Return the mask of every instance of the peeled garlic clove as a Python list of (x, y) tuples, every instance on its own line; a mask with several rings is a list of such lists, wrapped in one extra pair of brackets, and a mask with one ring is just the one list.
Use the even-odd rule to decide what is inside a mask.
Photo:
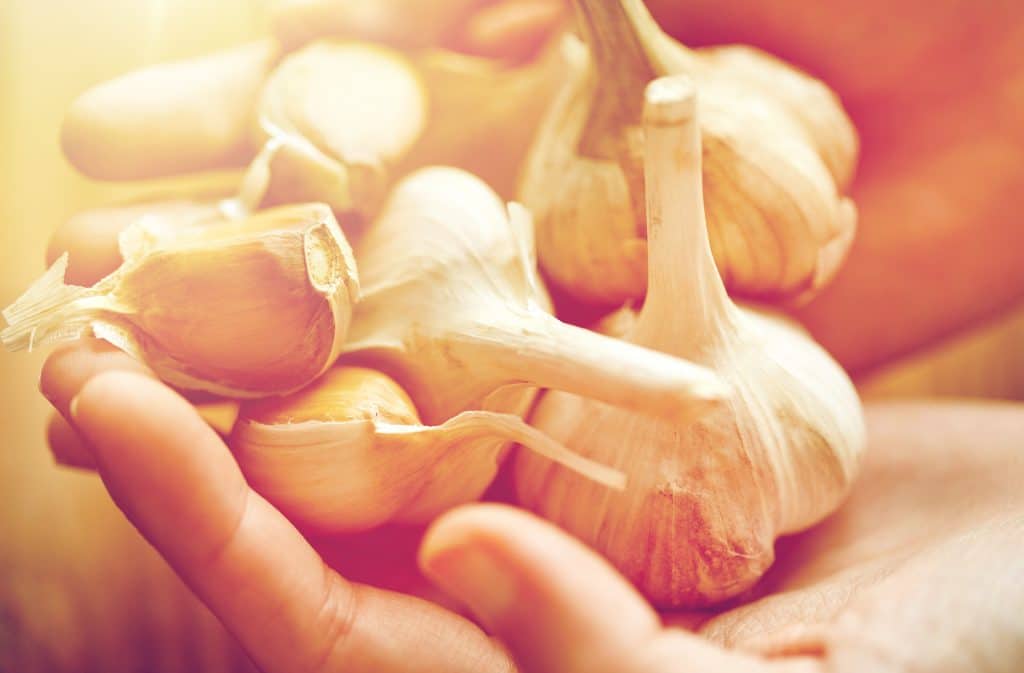
[(469, 171), (482, 178), (503, 196), (513, 196), (519, 170), (549, 100), (554, 95), (565, 73), (557, 50), (549, 47), (531, 60), (515, 65), (496, 60), (440, 49), (426, 50), (413, 57), (430, 95), (430, 123), (405, 163), (402, 172), (430, 164), (453, 165)]
[(103, 83), (85, 92), (74, 101), (68, 111), (61, 130), (62, 147), (70, 162), (83, 173), (94, 178), (119, 180), (149, 178), (242, 165), (252, 154), (249, 136), (253, 112), (263, 80), (277, 57), (277, 46), (269, 39), (197, 58), (148, 67)]
[[(421, 80), (410, 62), (398, 52), (382, 46), (365, 43), (322, 41), (309, 45), (285, 58), (269, 77), (260, 99), (258, 136), (262, 140), (289, 135), (304, 137), (319, 151), (338, 162), (346, 172), (352, 199), (379, 201), (385, 187), (385, 171), (403, 158), (424, 131), (427, 112), (427, 93)], [(372, 212), (375, 203), (366, 203), (361, 209)]]
[(535, 272), (529, 215), (515, 203), (508, 208), (481, 180), (459, 169), (436, 167), (421, 170), (403, 179), (394, 189), (381, 214), (355, 247), (364, 292), (343, 352), (349, 361), (354, 360), (390, 374), (409, 392), (427, 423), (440, 423), (473, 406), (500, 387), (515, 383), (569, 390), (612, 404), (672, 417), (697, 413), (725, 393), (716, 377), (690, 363), (627, 344), (558, 321), (545, 310), (548, 300)]
[(416, 48), (434, 45), (453, 32), (484, 0), (376, 0), (372, 2), (353, 2), (349, 0), (277, 0), (272, 9), (271, 21), (274, 33), (287, 48), (295, 48), (321, 37), (337, 37), (380, 42), (401, 48)]
[(423, 426), (413, 403), (399, 385), (381, 372), (357, 367), (335, 367), (306, 389), (285, 397), (249, 402), (243, 406), (229, 443), (250, 484), (293, 520), (316, 528), (334, 531), (364, 530), (386, 522), (423, 523), (452, 506), (478, 498), (495, 477), (504, 442), (521, 442), (533, 449), (615, 489), (623, 487), (621, 474), (575, 456), (512, 415), (480, 411), (465, 412), (437, 426)]
[(530, 423), (582, 455), (627, 473), (629, 487), (618, 494), (582, 480), (543, 459), (524, 452), (517, 457), (515, 480), (519, 500), (602, 552), (659, 607), (700, 607), (735, 596), (753, 585), (772, 563), (775, 537), (810, 526), (837, 508), (857, 473), (865, 438), (859, 400), (841, 368), (797, 326), (783, 317), (739, 308), (730, 300), (713, 260), (704, 213), (701, 162), (702, 152), (694, 86), (683, 76), (655, 80), (647, 89), (645, 114), (645, 160), (649, 261), (648, 293), (638, 316), (628, 309), (605, 323), (610, 330), (624, 331), (626, 340), (702, 364), (717, 373), (731, 388), (727, 402), (693, 421), (669, 423), (560, 392), (543, 392)]
[(203, 390), (227, 396), (246, 397), (283, 393), (302, 387), (334, 362), (347, 332), (353, 304), (358, 298), (358, 283), (351, 252), (329, 209), (317, 203), (266, 211), (245, 220), (224, 220), (186, 229), (168, 228), (144, 220), (121, 233), (121, 249), (126, 262), (90, 289), (62, 283), (67, 264), (66, 253), (24, 295), (2, 313), (8, 325), (0, 337), (10, 351), (92, 333), (141, 358), (165, 381), (183, 388)]
[(573, 72), (562, 95), (554, 102), (529, 153), (521, 181), (520, 198), (537, 216), (539, 258), (546, 273), (571, 295), (590, 303), (613, 304), (642, 297), (645, 290), (644, 252), (643, 141), (639, 101), (645, 84), (659, 75), (689, 74), (701, 88), (703, 104), (704, 178), (712, 249), (728, 288), (738, 294), (773, 300), (808, 296), (830, 279), (846, 255), (855, 227), (855, 208), (838, 192), (849, 180), (857, 148), (852, 128), (837, 99), (819, 83), (751, 50), (688, 50), (660, 30), (640, 0), (574, 0), (592, 59), (570, 48)]

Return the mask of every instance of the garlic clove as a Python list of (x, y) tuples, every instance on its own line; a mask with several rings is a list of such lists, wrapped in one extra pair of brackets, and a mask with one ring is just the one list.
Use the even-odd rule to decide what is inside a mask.
[(93, 178), (119, 180), (149, 178), (242, 165), (253, 153), (248, 134), (261, 83), (277, 58), (278, 48), (273, 41), (263, 40), (198, 58), (148, 67), (103, 83), (85, 92), (74, 101), (66, 114), (61, 131), (61, 142), (65, 155), (78, 170)]
[[(422, 81), (411, 63), (398, 52), (379, 45), (351, 42), (321, 41), (309, 45), (285, 58), (269, 77), (260, 98), (258, 135), (262, 141), (287, 134), (305, 137), (319, 151), (338, 162), (347, 173), (352, 200), (369, 198), (376, 199), (383, 193), (385, 170), (400, 161), (422, 134), (426, 124), (427, 94)], [(362, 207), (371, 211), (373, 203)]]
[(629, 486), (617, 493), (584, 482), (542, 458), (521, 452), (516, 459), (515, 481), (519, 501), (562, 526), (608, 557), (657, 607), (703, 607), (740, 594), (755, 583), (772, 563), (775, 537), (810, 526), (838, 507), (856, 475), (866, 436), (858, 398), (844, 371), (801, 329), (781, 316), (737, 307), (728, 296), (712, 255), (704, 209), (701, 138), (693, 83), (684, 76), (657, 79), (645, 90), (645, 187), (649, 259), (647, 296), (639, 315), (628, 307), (604, 322), (605, 330), (622, 333), (628, 341), (697, 362), (716, 372), (731, 388), (726, 403), (691, 421), (669, 423), (555, 390), (543, 393), (530, 420), (539, 429), (585, 457), (626, 472)]
[(839, 191), (848, 183), (856, 154), (856, 137), (836, 97), (818, 82), (752, 49), (689, 50), (662, 33), (640, 0), (574, 0), (592, 58), (573, 53), (571, 74), (562, 95), (553, 103), (530, 150), (520, 183), (520, 198), (537, 216), (539, 257), (546, 274), (577, 299), (598, 304), (617, 304), (642, 297), (645, 292), (641, 109), (642, 87), (655, 76), (688, 73), (702, 90), (705, 188), (712, 249), (728, 288), (738, 294), (774, 301), (808, 297), (833, 277), (852, 240), (856, 212)]
[(523, 237), (530, 231), (527, 212), (517, 205), (507, 209), (494, 192), (476, 177), (459, 169), (437, 167), (422, 169), (404, 179), (395, 187), (381, 214), (355, 246), (364, 293), (343, 351), (346, 360), (387, 372), (409, 392), (427, 423), (440, 423), (471, 407), (500, 387), (515, 383), (569, 390), (654, 415), (676, 417), (698, 415), (727, 393), (718, 378), (701, 367), (562, 323), (547, 312), (548, 300), (532, 265), (532, 240)]
[(302, 387), (331, 365), (339, 353), (358, 294), (358, 284), (351, 252), (329, 209), (319, 203), (269, 210), (243, 220), (222, 219), (183, 229), (144, 219), (121, 233), (121, 250), (126, 262), (90, 289), (62, 283), (67, 264), (66, 253), (20, 298), (2, 313), (9, 326), (0, 334), (3, 344), (11, 351), (91, 333), (143, 359), (161, 378), (175, 386), (229, 396), (248, 397), (282, 393)]
[(348, 236), (358, 233), (356, 222), (375, 211), (383, 196), (384, 179), (382, 172), (368, 167), (345, 166), (323, 153), (307, 140), (299, 135), (274, 129), (261, 151), (249, 166), (234, 203), (238, 213), (250, 213), (265, 208), (293, 203), (316, 202), (326, 203), (341, 220)]
[(335, 531), (363, 530), (387, 522), (424, 523), (449, 507), (477, 498), (494, 478), (506, 441), (519, 442), (613, 488), (622, 488), (622, 474), (573, 455), (513, 415), (481, 411), (464, 412), (437, 426), (422, 426), (413, 402), (397, 383), (380, 372), (360, 367), (335, 367), (306, 389), (281, 398), (244, 403), (229, 443), (250, 483), (293, 520), (319, 529)]

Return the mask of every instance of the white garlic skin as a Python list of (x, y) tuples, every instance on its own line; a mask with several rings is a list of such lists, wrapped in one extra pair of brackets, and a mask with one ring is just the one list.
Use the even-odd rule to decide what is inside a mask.
[(657, 607), (702, 607), (736, 596), (753, 585), (773, 562), (775, 537), (813, 525), (839, 505), (856, 474), (865, 436), (859, 400), (846, 375), (824, 351), (783, 318), (741, 309), (731, 316), (738, 328), (721, 329), (718, 338), (707, 342), (707, 335), (694, 336), (703, 346), (675, 343), (671, 349), (713, 369), (733, 388), (733, 395), (717, 410), (688, 425), (674, 425), (559, 392), (546, 392), (530, 422), (581, 455), (626, 472), (629, 486), (619, 493), (597, 486), (541, 458), (521, 451), (516, 460), (516, 487), (520, 502), (565, 528), (610, 559)]

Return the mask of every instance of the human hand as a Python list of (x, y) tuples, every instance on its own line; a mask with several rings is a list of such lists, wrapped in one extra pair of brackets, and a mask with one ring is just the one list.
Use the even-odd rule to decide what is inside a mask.
[[(488, 630), (507, 645), (521, 670), (532, 671), (825, 670), (1009, 671), (1024, 658), (1024, 640), (1014, 615), (1024, 603), (1024, 565), (1017, 556), (1024, 537), (1024, 497), (1018, 492), (1024, 464), (1013, 439), (1024, 433), (1024, 409), (1009, 405), (904, 404), (869, 409), (871, 440), (865, 472), (846, 505), (818, 528), (780, 542), (777, 563), (751, 594), (716, 614), (658, 615), (605, 561), (547, 523), (503, 505), (470, 505), (444, 516), (429, 530), (419, 554), (425, 573), (470, 609)], [(72, 417), (114, 499), (266, 671), (292, 670), (322, 661), (321, 670), (509, 670), (505, 652), (467, 620), (420, 599), (353, 584), (333, 571), (292, 526), (247, 486), (224, 445), (185, 401), (141, 372), (108, 371), (138, 366), (117, 353), (75, 353), (78, 368), (61, 367), (59, 351), (43, 384), (50, 398)], [(376, 548), (365, 556), (379, 564), (394, 549)], [(92, 374), (76, 394), (73, 380), (89, 370)], [(65, 404), (69, 392), (76, 400), (73, 413)]]
[(604, 561), (549, 526), (517, 511), (485, 505), (468, 506), (442, 517), (428, 533), (420, 557), (429, 576), (468, 605), (485, 627), (508, 645), (522, 669), (529, 672), (806, 671), (968, 671), (980, 673), (1017, 671), (1024, 660), (1024, 638), (1018, 614), (1024, 603), (1024, 563), (1018, 554), (1024, 543), (1024, 495), (1020, 490), (1024, 461), (1017, 438), (1024, 436), (1024, 408), (1012, 405), (909, 403), (868, 407), (870, 440), (865, 469), (845, 506), (812, 531), (779, 541), (777, 563), (751, 594), (715, 614), (658, 615)]

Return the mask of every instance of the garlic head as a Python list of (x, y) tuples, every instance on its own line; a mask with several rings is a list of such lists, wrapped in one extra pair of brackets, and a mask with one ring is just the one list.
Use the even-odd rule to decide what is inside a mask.
[(729, 298), (712, 256), (703, 204), (701, 145), (694, 85), (683, 76), (655, 80), (647, 89), (644, 113), (647, 235), (649, 255), (647, 299), (637, 316), (628, 309), (609, 320), (628, 341), (699, 363), (720, 375), (731, 391), (725, 403), (688, 422), (670, 422), (603, 405), (564, 392), (544, 392), (530, 422), (575, 452), (626, 473), (630, 484), (623, 492), (613, 492), (580, 480), (543, 459), (524, 453), (517, 457), (515, 480), (520, 501), (570, 531), (605, 555), (659, 607), (701, 607), (735, 596), (753, 585), (772, 563), (775, 537), (808, 527), (837, 508), (857, 473), (865, 438), (859, 399), (842, 369), (798, 327), (784, 318), (737, 307)]

